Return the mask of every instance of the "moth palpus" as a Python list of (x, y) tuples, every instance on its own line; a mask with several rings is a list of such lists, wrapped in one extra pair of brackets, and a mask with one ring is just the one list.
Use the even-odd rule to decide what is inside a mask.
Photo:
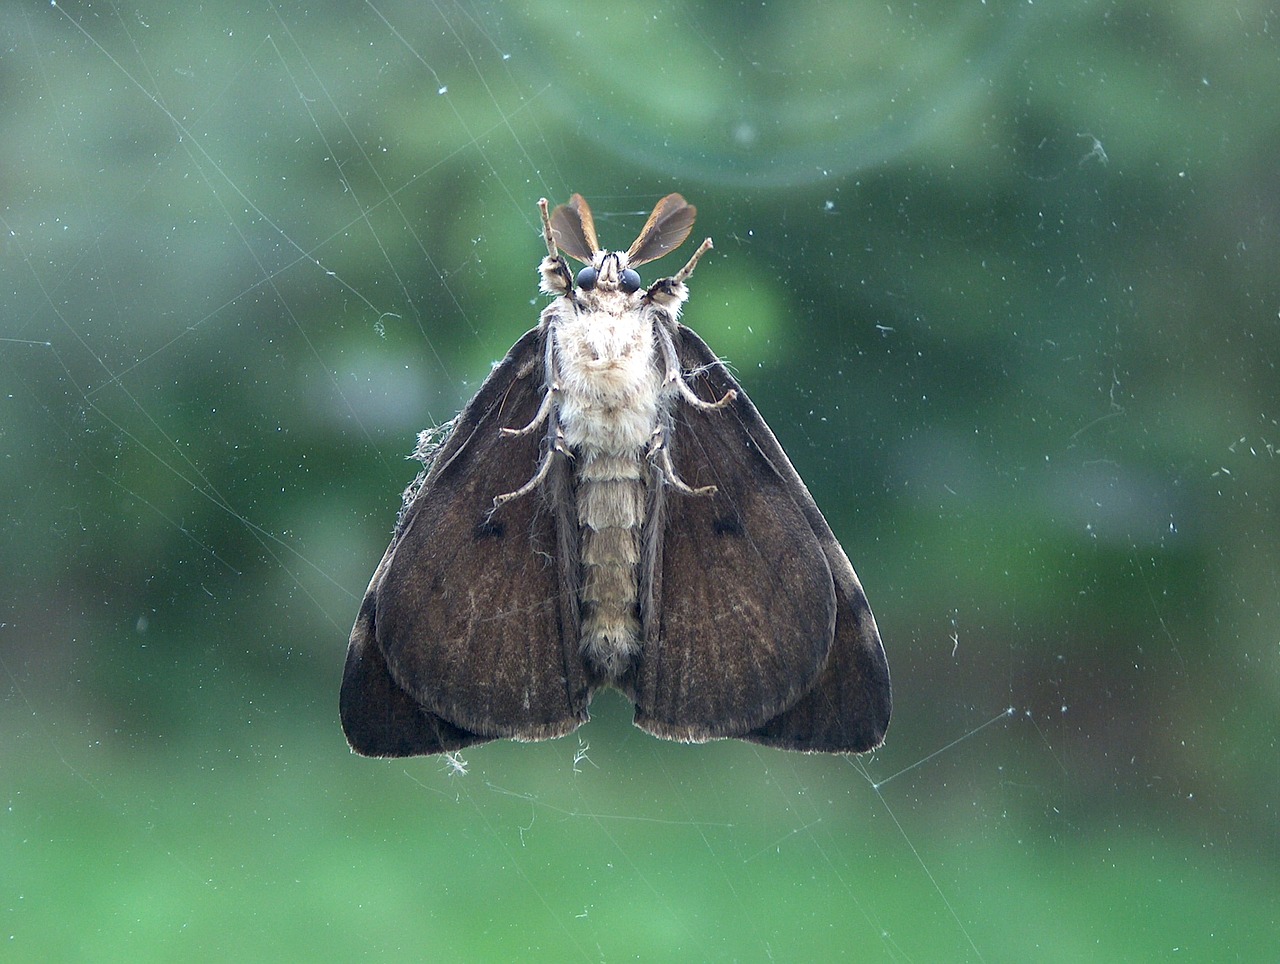
[[(881, 745), (892, 709), (888, 668), (875, 621), (852, 565), (777, 440), (724, 364), (678, 317), (689, 292), (685, 284), (712, 241), (706, 239), (680, 271), (645, 288), (635, 268), (681, 246), (692, 229), (696, 209), (675, 193), (660, 199), (636, 241), (624, 253), (601, 250), (587, 202), (577, 194), (551, 212), (539, 202), (547, 255), (540, 264), (541, 290), (554, 299), (443, 432), (418, 448), (424, 470), (409, 489), (390, 545), (373, 576), (351, 633), (340, 698), (342, 724), (352, 749), (367, 756), (390, 757), (447, 752), (498, 738), (538, 740), (562, 736), (586, 722), (593, 693), (613, 685), (635, 703), (635, 725), (661, 738), (693, 742), (732, 737), (797, 751), (861, 752)], [(585, 264), (574, 278), (561, 252)]]

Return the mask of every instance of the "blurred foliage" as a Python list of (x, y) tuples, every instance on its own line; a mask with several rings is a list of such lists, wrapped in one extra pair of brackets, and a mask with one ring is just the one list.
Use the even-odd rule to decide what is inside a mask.
[[(9, 497), (0, 542), (0, 645), (8, 802), (0, 852), (8, 946), (18, 959), (429, 956), (440, 959), (615, 957), (940, 959), (1259, 958), (1279, 945), (1276, 694), (1280, 693), (1279, 429), (1280, 69), (1277, 7), (1267, 2), (1076, 0), (1066, 3), (451, 3), (26, 5), (7, 0), (0, 74), (7, 109), (0, 119), (0, 484)], [(448, 776), (436, 760), (386, 765), (349, 757), (336, 724), (336, 687), (350, 620), (393, 524), (416, 430), (451, 416), (539, 311), (537, 197), (587, 196), (606, 246), (626, 246), (656, 198), (676, 189), (693, 201), (716, 249), (695, 275), (685, 319), (730, 361), (813, 490), (863, 579), (886, 641), (897, 697), (889, 745), (868, 762), (794, 757), (737, 745), (672, 747), (631, 730), (622, 701), (603, 698), (576, 768), (576, 740), (468, 753), (472, 773)]]

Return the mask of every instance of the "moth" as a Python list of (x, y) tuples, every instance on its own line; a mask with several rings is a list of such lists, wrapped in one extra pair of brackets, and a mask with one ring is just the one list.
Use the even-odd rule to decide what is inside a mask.
[[(585, 723), (594, 692), (613, 685), (634, 702), (636, 726), (663, 739), (691, 742), (736, 738), (795, 751), (861, 752), (881, 745), (892, 711), (889, 673), (878, 629), (854, 569), (779, 443), (730, 372), (699, 336), (679, 321), (689, 278), (712, 242), (707, 238), (677, 273), (645, 287), (635, 269), (680, 247), (691, 231), (697, 210), (677, 193), (663, 197), (625, 253), (600, 248), (590, 207), (578, 194), (549, 213), (546, 199), (538, 202), (547, 254), (539, 266), (541, 290), (553, 299), (452, 422), (418, 446), (423, 470), (407, 491), (394, 536), (367, 589), (350, 637), (340, 696), (341, 721), (351, 748), (364, 756), (393, 757), (448, 752), (499, 738), (529, 741), (560, 737)], [(575, 277), (561, 252), (584, 264)]]

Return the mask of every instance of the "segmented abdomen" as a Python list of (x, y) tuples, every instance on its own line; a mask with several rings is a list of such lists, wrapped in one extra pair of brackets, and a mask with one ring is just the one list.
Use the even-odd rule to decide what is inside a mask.
[(577, 466), (577, 506), (581, 537), (582, 586), (581, 597), (583, 651), (604, 672), (614, 679), (624, 671), (639, 648), (640, 628), (638, 600), (642, 528), (646, 503), (647, 464), (640, 454), (623, 456), (579, 451)]

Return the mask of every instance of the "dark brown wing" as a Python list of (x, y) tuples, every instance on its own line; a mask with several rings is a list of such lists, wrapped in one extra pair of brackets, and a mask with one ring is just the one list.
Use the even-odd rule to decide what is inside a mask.
[(671, 450), (678, 471), (690, 485), (716, 484), (721, 490), (711, 498), (667, 492), (665, 538), (654, 580), (657, 635), (648, 639), (637, 694), (637, 723), (661, 735), (678, 735), (683, 726), (691, 737), (735, 736), (789, 750), (860, 753), (882, 743), (892, 707), (888, 669), (875, 622), (852, 566), (776, 439), (727, 369), (696, 334), (680, 325), (677, 344), (681, 365), (699, 396), (712, 402), (732, 388), (740, 394), (723, 412), (699, 412), (679, 407)]
[(556, 244), (568, 255), (583, 263), (592, 264), (595, 253), (600, 250), (590, 207), (580, 194), (574, 193), (567, 204), (558, 205), (551, 213), (551, 225)]
[(586, 721), (591, 687), (579, 652), (575, 547), (561, 544), (577, 532), (566, 520), (571, 510), (563, 467), (558, 465), (539, 489), (491, 511), (494, 496), (520, 489), (537, 471), (544, 432), (512, 437), (501, 435), (501, 427), (522, 427), (534, 417), (542, 397), (541, 337), (536, 329), (523, 336), (460, 415), (436, 456), (369, 588), (352, 632), (340, 702), (344, 729), (353, 748), (366, 755), (397, 756), (447, 751), (494, 738), (541, 739), (562, 735)]
[[(836, 620), (836, 598), (823, 549), (788, 488), (788, 480), (769, 464), (754, 446), (745, 416), (751, 404), (741, 393), (725, 410), (704, 413), (678, 402), (668, 440), (675, 469), (690, 487), (716, 485), (715, 495), (696, 495), (662, 488), (663, 511), (650, 514), (650, 524), (661, 526), (661, 538), (648, 542), (653, 554), (653, 600), (645, 615), (645, 643), (635, 676), (636, 724), (665, 738), (698, 740), (745, 735), (794, 704), (812, 686), (828, 657)], [(723, 368), (712, 377), (699, 376), (692, 385), (709, 402), (737, 385)], [(685, 371), (702, 363), (681, 359)]]
[(639, 235), (627, 251), (629, 266), (634, 267), (658, 259), (681, 245), (692, 229), (696, 215), (696, 208), (688, 203), (681, 195), (674, 193), (666, 196), (658, 202)]
[(340, 714), (345, 735), (352, 749), (367, 757), (400, 757), (448, 752), (493, 739), (457, 727), (437, 715), (426, 710), (403, 690), (392, 678), (385, 658), (376, 641), (376, 590), (397, 547), (394, 541), (385, 554), (370, 583), (351, 634), (340, 694)]

